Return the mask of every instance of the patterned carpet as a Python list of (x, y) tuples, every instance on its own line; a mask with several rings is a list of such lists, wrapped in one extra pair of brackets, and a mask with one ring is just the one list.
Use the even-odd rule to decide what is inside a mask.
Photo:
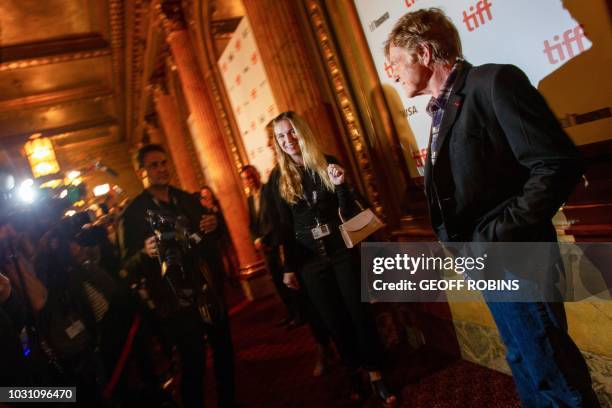
[[(290, 331), (273, 325), (282, 317), (282, 308), (275, 298), (271, 297), (256, 302), (234, 306), (232, 316), (232, 330), (236, 355), (236, 377), (238, 400), (241, 407), (352, 407), (360, 405), (348, 401), (348, 388), (342, 367), (337, 363), (329, 373), (319, 378), (312, 377), (315, 359), (315, 346), (307, 327), (301, 327)], [(464, 361), (444, 356), (434, 350), (423, 348), (410, 354), (399, 350), (390, 350), (389, 361), (393, 362), (387, 371), (388, 384), (401, 395), (401, 407), (427, 408), (499, 407), (506, 408), (519, 406), (513, 382), (510, 376)], [(207, 406), (216, 407), (213, 375), (210, 358), (206, 381)], [(373, 397), (360, 406), (373, 407), (380, 406)]]

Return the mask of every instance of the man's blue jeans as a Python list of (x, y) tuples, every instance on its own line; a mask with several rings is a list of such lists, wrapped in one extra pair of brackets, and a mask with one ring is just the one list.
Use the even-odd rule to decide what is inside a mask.
[(568, 334), (566, 317), (563, 303), (525, 302), (487, 302), (501, 336), (507, 348), (507, 360), (511, 368), (521, 402), (522, 408), (565, 407), (600, 407), (597, 398), (592, 388), (589, 372), (584, 359), (579, 350)]

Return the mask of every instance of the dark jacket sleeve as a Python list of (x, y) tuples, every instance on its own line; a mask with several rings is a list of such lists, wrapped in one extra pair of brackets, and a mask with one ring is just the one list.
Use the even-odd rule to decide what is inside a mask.
[(497, 241), (508, 241), (520, 239), (523, 231), (549, 222), (572, 191), (582, 174), (583, 167), (578, 150), (563, 130), (542, 96), (531, 84), (523, 72), (514, 66), (506, 65), (500, 69), (491, 84), (491, 98), (495, 114), (511, 149), (517, 160), (529, 170), (529, 176), (519, 194), (511, 199), (498, 217), (479, 227), (479, 232), (486, 240)]
[(276, 231), (274, 220), (278, 215), (273, 201), (275, 197), (270, 197), (271, 189), (272, 191), (271, 184), (268, 182), (262, 186), (261, 192), (260, 209), (260, 221), (259, 221), (261, 232), (261, 239), (265, 246), (274, 247), (278, 246), (278, 238)]
[[(254, 203), (254, 197), (250, 195), (247, 199), (247, 207), (249, 219), (249, 232), (251, 240), (254, 241), (259, 237), (259, 231), (257, 231), (257, 226), (258, 222), (255, 218)], [(263, 194), (263, 190), (262, 192), (261, 194)]]
[(345, 220), (356, 215), (364, 208), (368, 206), (365, 200), (361, 200), (359, 195), (352, 189), (347, 181), (344, 183), (335, 187), (335, 190), (338, 202), (339, 207)]
[(280, 201), (280, 220), (277, 233), (279, 242), (283, 246), (284, 260), (283, 268), (285, 272), (296, 272), (298, 271), (302, 254), (297, 241), (293, 225), (293, 217), (289, 205), (279, 195)]
[(118, 223), (117, 235), (122, 265), (128, 263), (134, 259), (139, 258), (141, 253), (144, 248), (144, 240), (140, 240), (137, 236), (134, 226), (134, 221), (130, 216), (130, 215), (124, 212), (120, 217)]
[(128, 284), (133, 283), (143, 276), (146, 270), (154, 270), (159, 267), (156, 259), (151, 258), (144, 253), (144, 242), (146, 238), (145, 233), (144, 219), (139, 219), (140, 215), (127, 209), (121, 215), (118, 222), (117, 232), (118, 242), (121, 260), (121, 267), (124, 272), (120, 274), (127, 282)]
[(267, 228), (272, 232), (269, 238), (271, 246), (282, 245), (284, 254), (284, 268), (285, 272), (297, 272), (300, 258), (300, 251), (297, 245), (294, 229), (292, 212), (290, 206), (281, 196), (279, 186), (279, 179), (280, 173), (277, 166), (271, 174), (265, 190), (266, 204), (266, 216), (269, 221)]
[[(361, 210), (360, 206), (365, 208), (369, 205), (363, 201), (360, 196), (353, 190), (346, 175), (346, 169), (345, 172), (345, 181), (342, 185), (335, 186), (335, 191), (339, 207), (342, 212), (343, 217), (349, 218), (357, 214)], [(329, 164), (337, 164), (344, 168), (335, 157), (326, 155)]]

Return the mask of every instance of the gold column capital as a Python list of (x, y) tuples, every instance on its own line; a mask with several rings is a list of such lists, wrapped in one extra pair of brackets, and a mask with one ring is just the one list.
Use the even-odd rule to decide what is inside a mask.
[(159, 96), (167, 95), (169, 94), (168, 87), (164, 73), (161, 74), (156, 71), (151, 77), (149, 82), (146, 87), (146, 90), (155, 101)]
[(156, 15), (160, 28), (162, 29), (167, 38), (175, 32), (185, 30), (186, 28), (186, 23), (180, 0), (159, 0), (155, 5)]
[(165, 58), (160, 58), (160, 60), (149, 78), (148, 83), (146, 87), (147, 92), (155, 99), (162, 95), (168, 95), (168, 82), (166, 76), (166, 63)]

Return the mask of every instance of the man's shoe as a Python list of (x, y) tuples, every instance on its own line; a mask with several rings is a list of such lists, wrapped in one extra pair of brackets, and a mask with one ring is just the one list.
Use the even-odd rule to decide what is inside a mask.
[(329, 371), (329, 368), (333, 359), (333, 352), (330, 346), (322, 346), (318, 344), (317, 347), (317, 361), (315, 367), (313, 371), (313, 377), (319, 377), (325, 374)]
[(329, 370), (329, 362), (327, 358), (324, 353), (322, 355), (321, 352), (318, 356), (317, 361), (315, 367), (313, 371), (313, 375), (314, 377), (318, 377), (322, 376), (328, 372)]
[(388, 390), (382, 379), (380, 380), (372, 381), (371, 385), (374, 395), (378, 397), (386, 408), (392, 408), (397, 406), (398, 400), (396, 396)]

